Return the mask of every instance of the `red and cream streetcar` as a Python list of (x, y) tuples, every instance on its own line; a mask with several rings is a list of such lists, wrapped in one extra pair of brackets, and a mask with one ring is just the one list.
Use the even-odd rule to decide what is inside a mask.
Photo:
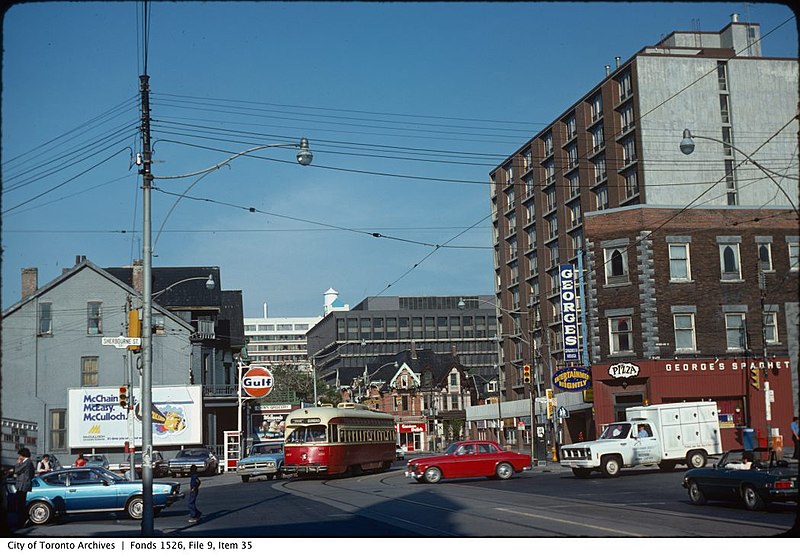
[(327, 406), (302, 408), (289, 413), (285, 422), (284, 466), (281, 471), (286, 474), (329, 476), (346, 473), (358, 474), (367, 471), (388, 470), (396, 458), (395, 425), (393, 415), (371, 410), (365, 405), (350, 403), (341, 403), (337, 407)]

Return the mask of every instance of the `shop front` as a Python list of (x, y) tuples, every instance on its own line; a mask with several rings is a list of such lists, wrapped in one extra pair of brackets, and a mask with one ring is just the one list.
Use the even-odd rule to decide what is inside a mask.
[(789, 358), (713, 358), (686, 360), (642, 360), (592, 365), (592, 372), (596, 433), (600, 433), (604, 424), (623, 419), (627, 408), (634, 406), (689, 401), (712, 400), (717, 403), (724, 450), (753, 446), (779, 446), (791, 441), (790, 425), (793, 417), (792, 371)]
[(401, 446), (405, 446), (407, 453), (424, 450), (425, 445), (425, 435), (427, 428), (425, 423), (396, 423), (397, 440), (397, 444)]

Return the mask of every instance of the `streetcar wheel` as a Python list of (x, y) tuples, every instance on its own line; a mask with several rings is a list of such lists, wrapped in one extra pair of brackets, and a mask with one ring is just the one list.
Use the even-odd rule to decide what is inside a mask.
[(756, 491), (754, 487), (750, 485), (744, 487), (742, 495), (746, 506), (748, 510), (756, 511), (761, 510), (765, 507), (763, 500)]
[(497, 465), (495, 474), (498, 479), (505, 480), (510, 479), (513, 475), (514, 471), (512, 466), (508, 463), (504, 462)]
[(705, 466), (706, 462), (706, 454), (702, 451), (693, 451), (688, 454), (687, 460), (687, 465), (690, 469), (697, 468), (701, 468)]
[(572, 468), (572, 471), (574, 475), (578, 478), (584, 479), (589, 477), (591, 474), (592, 470), (587, 468)]
[(695, 505), (702, 505), (706, 503), (706, 497), (695, 481), (690, 481), (688, 488), (688, 493), (691, 503)]
[(242, 482), (246, 483), (249, 482), (250, 476), (248, 475), (242, 475), (241, 478)]
[(440, 469), (436, 467), (430, 467), (425, 471), (424, 476), (426, 482), (433, 484), (438, 483), (442, 478), (442, 473)]
[(614, 477), (618, 476), (621, 470), (621, 463), (619, 457), (613, 456), (604, 456), (601, 461), (601, 471), (605, 477)]
[(52, 519), (53, 511), (49, 504), (41, 501), (36, 501), (29, 506), (28, 511), (29, 518), (32, 523), (38, 525), (43, 525)]
[(137, 520), (141, 520), (143, 515), (143, 508), (144, 506), (142, 497), (137, 496), (130, 499), (126, 506), (126, 512), (131, 519)]

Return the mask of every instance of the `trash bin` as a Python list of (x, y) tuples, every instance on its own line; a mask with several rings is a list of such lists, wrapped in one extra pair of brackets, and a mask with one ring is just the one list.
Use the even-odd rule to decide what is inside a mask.
[(744, 428), (743, 433), (743, 446), (744, 450), (754, 450), (756, 443), (756, 436), (754, 428)]

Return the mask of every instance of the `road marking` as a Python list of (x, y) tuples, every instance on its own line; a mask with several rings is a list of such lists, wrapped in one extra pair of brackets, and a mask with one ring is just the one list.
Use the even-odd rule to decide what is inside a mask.
[(612, 533), (616, 535), (620, 535), (636, 537), (645, 537), (641, 534), (614, 529), (596, 526), (570, 520), (565, 520), (556, 518), (549, 516), (519, 511), (503, 508), (495, 508), (495, 510), (528, 517), (535, 518), (573, 525), (577, 525), (588, 528)]

